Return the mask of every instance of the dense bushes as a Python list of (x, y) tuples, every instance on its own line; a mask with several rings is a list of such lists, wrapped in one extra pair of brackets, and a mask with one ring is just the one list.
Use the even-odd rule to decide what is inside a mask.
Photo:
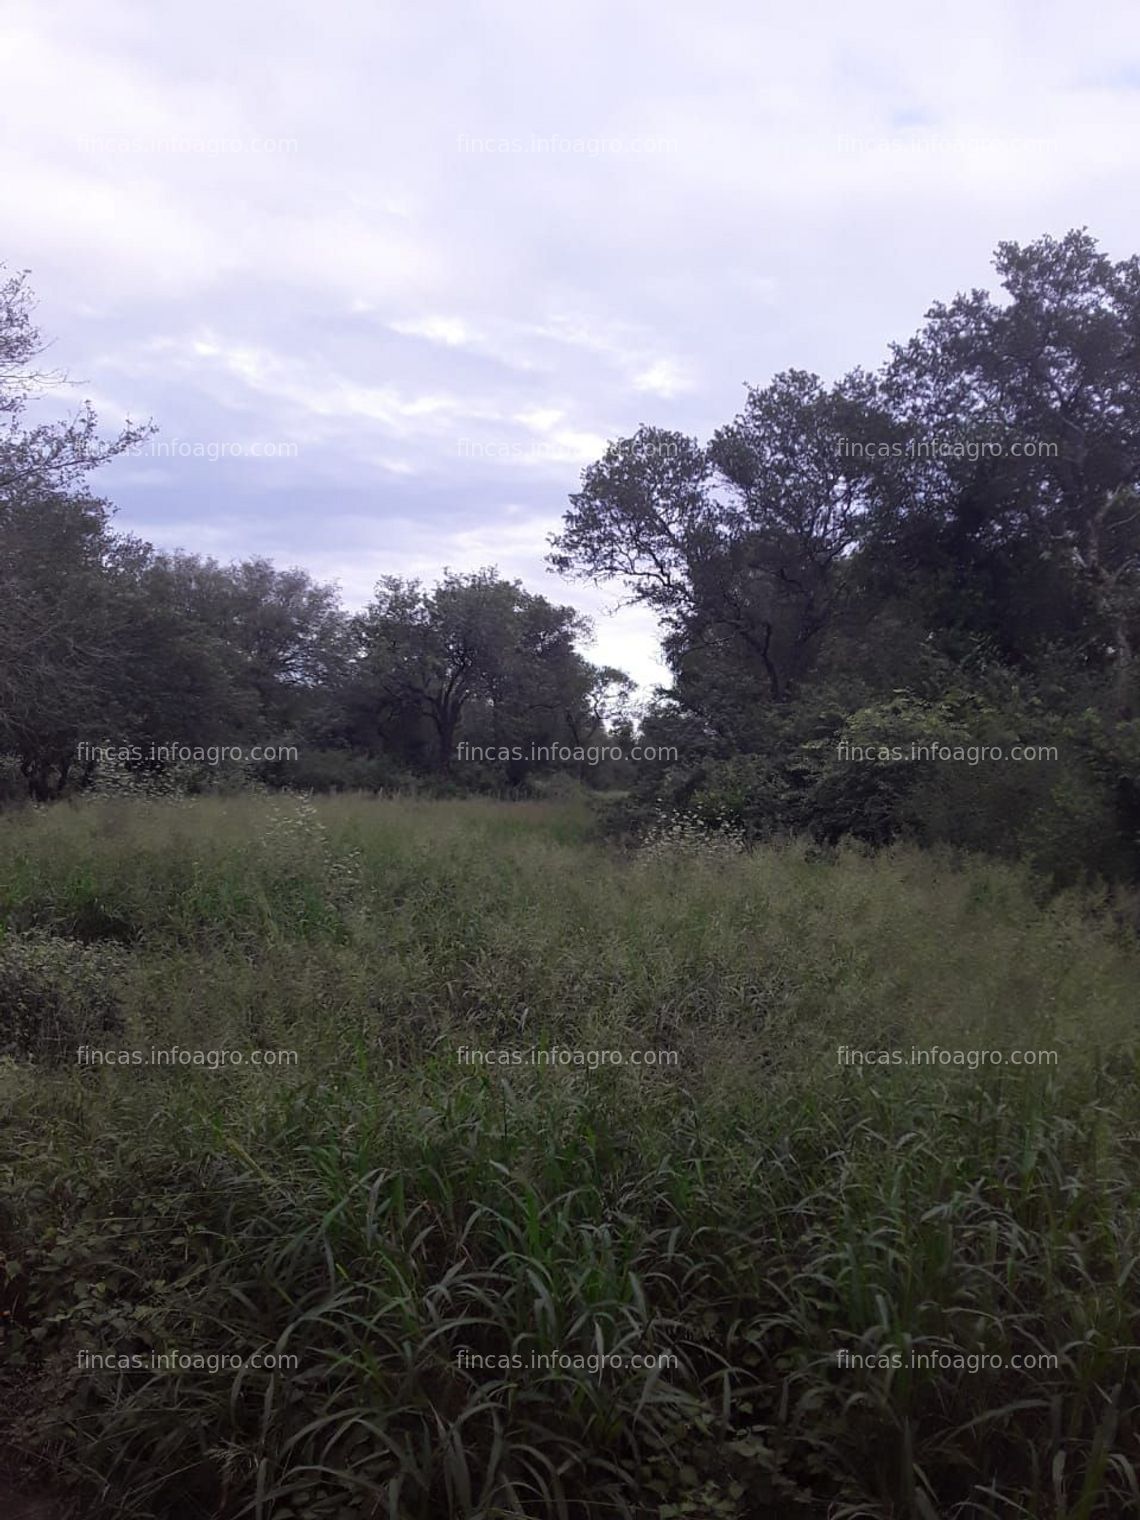
[(85, 943), (38, 932), (28, 936), (0, 935), (0, 1055), (52, 1064), (75, 1063), (78, 1046), (107, 1041), (122, 1031), (121, 1012), (115, 988), (116, 973), (122, 969), (122, 958), (111, 946)]
[(936, 700), (902, 692), (843, 716), (804, 710), (787, 716), (766, 751), (748, 754), (710, 754), (696, 765), (643, 776), (633, 795), (610, 812), (610, 831), (630, 834), (651, 827), (660, 808), (679, 809), (715, 828), (732, 827), (757, 840), (804, 833), (830, 845), (847, 836), (875, 847), (902, 840), (1024, 859), (1055, 887), (1100, 878), (1110, 882), (1140, 882), (1140, 722), (1109, 724), (1092, 709), (1062, 716), (1005, 692), (1002, 704), (986, 691), (953, 690)]

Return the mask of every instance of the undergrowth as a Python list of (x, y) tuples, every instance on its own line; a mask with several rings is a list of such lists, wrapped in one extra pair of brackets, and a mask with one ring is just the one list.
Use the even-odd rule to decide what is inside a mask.
[[(0, 1065), (5, 1446), (95, 1520), (379, 1520), (593, 1517), (1113, 1517), (1140, 1510), (1137, 1264), (1140, 1254), (1140, 1110), (1135, 1033), (1138, 948), (1085, 898), (1040, 903), (1016, 869), (913, 852), (702, 849), (689, 831), (662, 829), (650, 851), (629, 856), (594, 843), (579, 806), (235, 798), (92, 802), (0, 819), (0, 986), (19, 989), (0, 1010), (7, 1054)], [(293, 1060), (265, 1067), (99, 1067), (59, 1058), (64, 1037), (86, 1046), (290, 1051)], [(457, 1052), (549, 1047), (622, 1053), (602, 1067), (482, 1063)], [(999, 1065), (849, 1063), (838, 1051), (1001, 1050)], [(91, 1357), (294, 1357), (287, 1367), (94, 1367)], [(659, 1364), (593, 1367), (600, 1352)], [(633, 1064), (632, 1051), (672, 1055), (670, 1062)]]

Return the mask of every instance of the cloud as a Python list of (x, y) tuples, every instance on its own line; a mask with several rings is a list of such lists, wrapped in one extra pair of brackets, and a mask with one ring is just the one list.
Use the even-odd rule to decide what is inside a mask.
[[(954, 27), (903, 0), (876, 0), (845, 10), (819, 0), (780, 10), (732, 0), (661, 26), (658, 5), (587, 0), (553, 12), (516, 0), (477, 1), (463, 22), (445, 8), (342, 0), (332, 13), (206, 0), (181, 11), (118, 0), (9, 0), (0, 56), (7, 147), (0, 191), (4, 260), (31, 269), (53, 358), (91, 386), (109, 416), (154, 416), (166, 437), (294, 441), (296, 458), (115, 467), (105, 478), (124, 527), (230, 553), (261, 552), (355, 576), (415, 561), (429, 577), (452, 554), (499, 550), (553, 595), (594, 607), (593, 591), (547, 578), (540, 549), (522, 552), (534, 525), (557, 522), (585, 464), (644, 421), (705, 437), (739, 408), (742, 386), (793, 365), (834, 377), (913, 331), (932, 301), (989, 281), (993, 245), (1087, 224), (1116, 258), (1135, 252), (1134, 191), (1140, 172), (1140, 45), (1131, 0), (1104, 0), (1087, 27), (1055, 0), (1031, 8), (961, 0)], [(521, 141), (526, 151), (461, 152), (460, 138)], [(622, 145), (578, 152), (575, 141)]]
[(672, 359), (660, 359), (633, 377), (632, 383), (635, 390), (669, 399), (694, 388), (682, 365)]
[(420, 337), (430, 342), (442, 344), (449, 347), (458, 347), (471, 343), (473, 336), (466, 323), (460, 319), (435, 316), (418, 319), (393, 322), (389, 324), (392, 330), (403, 335)]

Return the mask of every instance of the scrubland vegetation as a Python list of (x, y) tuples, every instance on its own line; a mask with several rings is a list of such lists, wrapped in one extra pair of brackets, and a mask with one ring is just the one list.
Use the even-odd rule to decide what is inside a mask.
[(372, 600), (353, 607), (302, 568), (176, 552), (117, 530), (92, 472), (146, 446), (149, 423), (103, 438), (90, 404), (64, 417), (38, 405), (54, 388), (26, 276), (0, 279), (0, 1367), (0, 1429), (14, 1475), (84, 1520), (752, 1520), (1106, 1520), (1140, 1511), (1140, 1108), (1136, 1066), (1140, 941), (1140, 258), (1115, 261), (1080, 230), (996, 250), (1002, 294), (959, 293), (880, 364), (827, 382), (793, 367), (771, 377), (706, 441), (654, 425), (608, 442), (572, 492), (559, 532), (530, 547), (559, 576), (617, 590), (655, 616), (670, 683), (639, 699), (626, 672), (588, 660), (589, 620), (492, 569), (443, 572), (431, 587), (378, 564)]
[[(929, 851), (740, 842), (675, 824), (633, 850), (603, 839), (587, 804), (279, 797), (65, 802), (0, 818), (0, 994), (2, 1025), (3, 1440), (13, 1471), (38, 1476), (91, 1520), (574, 1517), (1117, 1517), (1139, 1509), (1140, 1109), (1136, 1041), (1140, 951), (1119, 899), (1045, 894), (1017, 865)], [(170, 1047), (294, 1053), (270, 1065), (100, 1067), (78, 1051)], [(459, 1059), (458, 1051), (550, 1047), (624, 1052), (620, 1066), (492, 1066)], [(92, 1367), (91, 1354), (296, 1357), (286, 1367)], [(838, 1051), (1002, 1050), (1002, 1065), (851, 1065)], [(653, 1368), (584, 1365), (598, 1351), (665, 1359)], [(876, 1365), (912, 1350), (943, 1355), (939, 1366)], [(675, 1064), (633, 1064), (632, 1051), (675, 1051)], [(1015, 1067), (1009, 1052), (1057, 1053)]]

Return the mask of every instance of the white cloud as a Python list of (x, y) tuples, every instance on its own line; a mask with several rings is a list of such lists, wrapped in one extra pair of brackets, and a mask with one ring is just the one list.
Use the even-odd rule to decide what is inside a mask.
[(460, 319), (435, 316), (418, 319), (399, 321), (389, 323), (390, 329), (402, 335), (422, 337), (430, 342), (442, 344), (449, 347), (460, 347), (472, 342), (473, 336), (467, 324)]
[(549, 433), (565, 414), (558, 408), (546, 408), (525, 412), (520, 412), (515, 414), (514, 420), (529, 428), (541, 433)]
[(676, 361), (669, 359), (660, 359), (633, 377), (632, 383), (635, 390), (652, 394), (667, 400), (694, 388), (682, 366)]
[[(6, 145), (0, 196), (7, 262), (31, 269), (54, 362), (93, 380), (111, 418), (154, 415), (167, 435), (298, 440), (296, 464), (214, 471), (209, 488), (180, 468), (113, 477), (123, 525), (172, 524), (188, 547), (243, 544), (314, 565), (417, 561), (430, 576), (453, 553), (505, 545), (543, 583), (542, 563), (495, 529), (557, 520), (584, 464), (645, 420), (704, 436), (739, 407), (742, 386), (793, 364), (829, 375), (882, 359), (888, 339), (907, 337), (933, 300), (987, 281), (993, 244), (1087, 224), (1116, 258), (1133, 253), (1140, 158), (1140, 41), (1131, 0), (1102, 0), (1083, 27), (1058, 0), (1030, 7), (961, 0), (953, 27), (907, 0), (875, 0), (844, 10), (825, 0), (779, 10), (734, 0), (662, 24), (657, 3), (586, 0), (553, 13), (520, 0), (497, 0), (462, 27), (447, 9), (343, 0), (332, 13), (281, 14), (272, 0), (146, 8), (127, 0), (9, 0), (0, 54)], [(458, 152), (459, 137), (618, 139), (621, 152)], [(492, 514), (478, 544), (470, 539), (475, 514)], [(369, 499), (371, 515), (340, 509), (346, 499)], [(328, 510), (313, 511), (313, 484), (327, 488)], [(634, 139), (660, 138), (657, 152), (633, 151)]]

